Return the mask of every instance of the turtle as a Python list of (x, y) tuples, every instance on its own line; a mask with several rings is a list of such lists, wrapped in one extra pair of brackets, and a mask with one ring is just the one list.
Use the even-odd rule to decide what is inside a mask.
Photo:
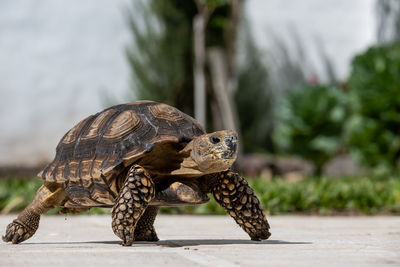
[(41, 214), (59, 206), (63, 207), (61, 212), (70, 213), (78, 213), (94, 207), (110, 207), (112, 216), (112, 231), (122, 240), (121, 245), (130, 246), (135, 241), (159, 241), (154, 226), (155, 218), (161, 206), (178, 206), (203, 204), (210, 200), (207, 194), (212, 194), (215, 200), (254, 241), (268, 239), (270, 235), (268, 222), (257, 196), (244, 178), (231, 169), (237, 157), (238, 135), (234, 130), (224, 130), (208, 133), (204, 129), (194, 118), (169, 105), (150, 101), (139, 101), (130, 103), (113, 106), (84, 119), (66, 133), (59, 142), (54, 160), (43, 169), (38, 175), (43, 181), (32, 202), (7, 226), (5, 235), (1, 238), (6, 242), (19, 243), (33, 236), (38, 228)]

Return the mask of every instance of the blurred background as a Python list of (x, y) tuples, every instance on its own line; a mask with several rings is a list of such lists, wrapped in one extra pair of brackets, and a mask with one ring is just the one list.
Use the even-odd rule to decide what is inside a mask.
[[(168, 103), (193, 116), (210, 131), (222, 129), (237, 129), (241, 140), (240, 154), (235, 169), (245, 175), (256, 191), (267, 213), (346, 214), (400, 214), (400, 2), (396, 0), (304, 0), (300, 1), (256, 0), (97, 0), (78, 1), (44, 0), (34, 2), (27, 0), (2, 0), (0, 4), (0, 130), (0, 213), (14, 212), (23, 208), (32, 198), (40, 182), (34, 175), (54, 157), (56, 145), (62, 136), (80, 120), (111, 105), (144, 99)], [(164, 213), (225, 213), (212, 202), (199, 207), (165, 208)]]

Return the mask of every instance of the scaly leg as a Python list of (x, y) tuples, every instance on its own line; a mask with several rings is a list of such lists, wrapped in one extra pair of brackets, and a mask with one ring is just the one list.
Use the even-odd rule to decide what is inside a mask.
[(159, 240), (156, 233), (154, 226), (154, 222), (159, 209), (159, 207), (155, 206), (148, 206), (145, 211), (143, 215), (140, 218), (135, 228), (134, 234), (135, 238), (135, 240), (140, 241), (157, 241)]
[(121, 189), (118, 197), (112, 211), (112, 229), (117, 236), (122, 239), (122, 246), (130, 246), (135, 239), (134, 234), (136, 225), (145, 211), (150, 201), (155, 197), (155, 192), (154, 183), (146, 171), (140, 165), (133, 165), (129, 171), (125, 183)]
[(260, 203), (253, 190), (248, 184), (246, 180), (237, 174), (229, 171), (220, 174), (215, 179), (211, 188), (211, 192), (216, 200), (229, 214), (251, 238), (253, 240), (257, 240), (268, 239), (270, 235), (269, 229), (270, 227), (261, 207)]
[(25, 208), (13, 222), (8, 225), (6, 229), (6, 234), (2, 238), (4, 242), (9, 242), (11, 241), (14, 245), (28, 239), (35, 233), (38, 228), (40, 219), (40, 215), (51, 209), (56, 207), (60, 205), (67, 197), (61, 185), (57, 183), (45, 182), (38, 190), (33, 201)]

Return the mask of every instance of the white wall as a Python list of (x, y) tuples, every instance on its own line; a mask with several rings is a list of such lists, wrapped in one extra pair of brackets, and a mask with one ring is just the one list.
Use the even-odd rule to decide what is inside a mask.
[[(130, 0), (0, 0), (0, 165), (19, 164), (30, 165), (49, 160), (54, 156), (55, 147), (63, 134), (77, 122), (86, 116), (101, 110), (105, 105), (100, 93), (106, 94), (116, 99), (123, 99), (129, 89), (129, 70), (123, 50), (130, 41), (129, 31), (122, 12), (130, 5)], [(314, 44), (313, 39), (317, 36), (323, 40), (326, 49), (342, 77), (347, 73), (349, 59), (355, 52), (359, 52), (374, 41), (373, 0), (247, 0), (247, 11), (259, 44), (263, 47), (268, 47), (267, 32), (271, 30), (285, 34), (289, 25), (295, 25), (301, 35), (311, 49)]]
[(37, 0), (0, 0), (0, 7), (0, 165), (17, 163), (30, 164), (48, 160), (53, 157), (56, 145), (64, 133), (82, 118), (103, 108), (103, 99), (99, 96), (102, 91), (115, 98), (120, 98), (128, 91), (129, 81), (129, 70), (125, 59), (124, 48), (129, 42), (129, 32), (124, 21), (123, 10), (129, 6), (130, 0)]

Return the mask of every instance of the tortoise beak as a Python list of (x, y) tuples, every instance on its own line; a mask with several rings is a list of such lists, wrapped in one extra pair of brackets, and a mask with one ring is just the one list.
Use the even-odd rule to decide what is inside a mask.
[(226, 146), (228, 149), (228, 151), (226, 151), (222, 154), (222, 158), (227, 159), (237, 158), (236, 157), (238, 140), (236, 132), (231, 131), (233, 132), (224, 139)]

